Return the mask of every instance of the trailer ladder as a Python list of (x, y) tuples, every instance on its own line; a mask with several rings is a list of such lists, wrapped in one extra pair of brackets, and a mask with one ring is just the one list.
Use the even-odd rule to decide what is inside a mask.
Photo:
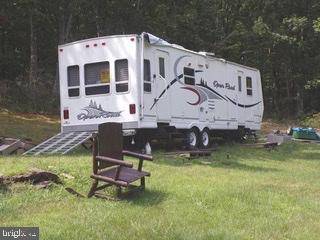
[(91, 132), (63, 132), (56, 135), (31, 149), (24, 153), (24, 155), (29, 155), (50, 154), (65, 154), (69, 152), (90, 138), (91, 138), (93, 132), (89, 131)]

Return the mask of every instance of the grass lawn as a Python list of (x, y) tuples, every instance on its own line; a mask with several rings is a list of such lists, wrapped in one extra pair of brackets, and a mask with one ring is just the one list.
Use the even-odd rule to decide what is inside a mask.
[[(117, 202), (93, 198), (78, 198), (66, 191), (64, 187), (70, 187), (85, 195), (90, 188), (91, 158), (90, 153), (80, 150), (67, 156), (54, 156), (24, 157), (18, 156), (0, 157), (0, 175), (12, 175), (25, 172), (34, 168), (52, 171), (58, 174), (63, 181), (63, 185), (53, 185), (48, 189), (40, 190), (28, 184), (15, 184), (8, 187), (0, 186), (0, 226), (39, 226), (41, 239), (214, 239), (320, 239), (320, 145), (296, 143), (281, 145), (275, 152), (238, 145), (223, 145), (209, 158), (200, 158), (191, 162), (165, 155), (160, 151), (156, 152), (154, 162), (145, 161), (145, 170), (151, 171), (151, 178), (146, 179), (147, 188), (145, 193)], [(31, 138), (37, 143), (59, 132), (59, 118), (28, 114), (16, 114), (0, 108), (0, 136)], [(270, 129), (287, 128), (268, 121), (263, 124), (263, 132), (270, 132)], [(75, 178), (65, 178), (66, 173)], [(126, 159), (133, 162), (137, 165), (136, 160)]]
[[(41, 239), (214, 239), (320, 239), (320, 145), (290, 143), (282, 146), (278, 150), (269, 152), (263, 149), (257, 149), (236, 145), (223, 145), (212, 157), (194, 160), (188, 164), (179, 158), (171, 158), (160, 152), (155, 153), (155, 162), (145, 162), (145, 169), (151, 171), (152, 177), (147, 179), (147, 188), (146, 192), (126, 200), (116, 202), (93, 198), (78, 198), (65, 191), (64, 187), (71, 187), (82, 193), (87, 193), (91, 183), (89, 176), (91, 169), (91, 154), (80, 151), (68, 156), (13, 157), (0, 157), (0, 174), (9, 175), (22, 172), (34, 168), (49, 170), (59, 174), (65, 185), (55, 185), (45, 190), (39, 190), (27, 184), (16, 184), (6, 189), (2, 186), (0, 196), (0, 226), (39, 226)], [(75, 179), (65, 179), (62, 173), (71, 174)]]

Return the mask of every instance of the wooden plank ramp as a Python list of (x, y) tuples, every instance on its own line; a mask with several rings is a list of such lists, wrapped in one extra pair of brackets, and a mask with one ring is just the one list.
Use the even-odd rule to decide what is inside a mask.
[(175, 151), (167, 152), (164, 154), (168, 156), (171, 155), (176, 155), (185, 157), (191, 159), (191, 158), (202, 157), (206, 157), (211, 156), (212, 152), (212, 150), (178, 150), (180, 151)]

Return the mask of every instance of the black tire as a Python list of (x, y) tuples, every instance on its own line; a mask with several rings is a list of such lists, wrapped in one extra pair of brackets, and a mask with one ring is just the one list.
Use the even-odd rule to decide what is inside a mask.
[(199, 140), (199, 144), (200, 148), (205, 149), (209, 148), (210, 144), (210, 133), (208, 129), (206, 128), (204, 129), (202, 129), (204, 130), (200, 132)]
[(199, 143), (199, 133), (197, 129), (195, 128), (190, 128), (192, 129), (188, 130), (186, 137), (187, 143), (187, 147), (190, 149), (196, 149), (198, 147)]
[(130, 136), (126, 136), (124, 137), (123, 138), (123, 148), (126, 149), (130, 150), (133, 149), (133, 145), (131, 144), (133, 136), (132, 138), (132, 136), (128, 137)]
[(245, 139), (246, 133), (244, 128), (242, 127), (238, 128), (238, 129), (235, 134), (235, 138), (238, 142), (242, 142), (246, 140)]
[(147, 141), (147, 140), (146, 136), (145, 136), (141, 134), (140, 134), (136, 136), (135, 139), (135, 147), (140, 151), (142, 149), (144, 149), (145, 145)]

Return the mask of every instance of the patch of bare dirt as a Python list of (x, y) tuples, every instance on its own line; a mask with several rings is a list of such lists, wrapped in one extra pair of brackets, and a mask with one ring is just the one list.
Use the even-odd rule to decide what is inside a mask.
[(289, 128), (294, 126), (296, 125), (295, 122), (291, 121), (285, 122), (277, 122), (273, 120), (269, 119), (267, 119), (263, 121), (261, 127), (261, 132), (262, 134), (266, 134), (270, 133), (274, 131), (280, 130), (280, 132), (286, 132)]
[(53, 183), (61, 184), (62, 183), (60, 179), (57, 174), (48, 171), (38, 170), (33, 170), (33, 171), (23, 174), (16, 175), (12, 176), (0, 176), (0, 184), (2, 185), (6, 185), (14, 183), (23, 182), (30, 182), (31, 184), (46, 187)]
[(60, 119), (59, 116), (55, 115), (46, 115), (34, 113), (22, 113), (12, 112), (4, 108), (0, 108), (0, 116), (9, 116), (16, 119), (28, 121), (40, 121), (48, 123), (59, 123)]

